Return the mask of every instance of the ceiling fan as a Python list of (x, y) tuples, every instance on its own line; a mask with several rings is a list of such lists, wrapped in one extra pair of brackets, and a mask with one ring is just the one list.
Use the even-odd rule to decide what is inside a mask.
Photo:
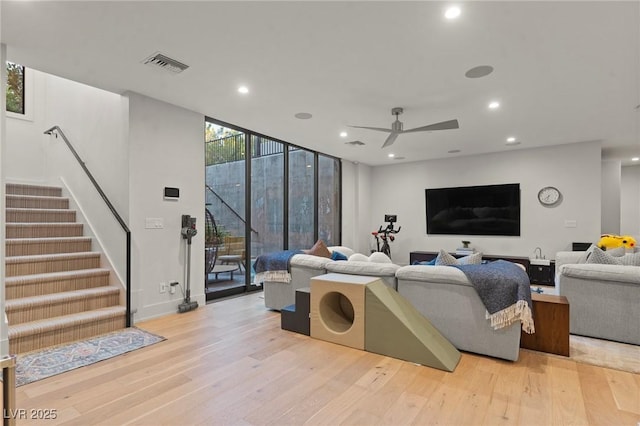
[(392, 124), (391, 129), (375, 127), (361, 126), (351, 126), (349, 127), (368, 129), (390, 133), (383, 145), (382, 148), (392, 145), (400, 134), (424, 131), (455, 129), (460, 128), (457, 119), (432, 124), (407, 130), (403, 130), (403, 123), (399, 121), (398, 116), (403, 113), (403, 108), (399, 107), (396, 107), (391, 110), (392, 115), (396, 115), (396, 119)]

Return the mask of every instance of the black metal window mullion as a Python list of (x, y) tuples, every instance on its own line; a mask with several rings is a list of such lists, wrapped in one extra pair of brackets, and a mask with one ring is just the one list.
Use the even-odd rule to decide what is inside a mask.
[(342, 199), (342, 160), (333, 160), (338, 162), (338, 172), (339, 186), (340, 196), (338, 199), (339, 204), (338, 211), (339, 216), (338, 217), (338, 245), (341, 246), (342, 244), (342, 208), (343, 204)]
[(288, 250), (289, 228), (289, 145), (285, 144), (283, 149), (284, 157), (284, 165), (283, 192), (284, 190), (283, 199), (283, 246), (284, 250)]
[(247, 291), (249, 290), (251, 283), (251, 273), (249, 273), (251, 266), (251, 249), (252, 227), (251, 219), (252, 211), (252, 205), (251, 200), (252, 196), (251, 187), (251, 168), (253, 159), (252, 150), (252, 141), (253, 137), (251, 132), (247, 132), (245, 139), (245, 286)]
[(319, 176), (319, 155), (316, 151), (314, 154), (314, 218), (314, 236), (313, 240), (316, 241), (319, 239)]

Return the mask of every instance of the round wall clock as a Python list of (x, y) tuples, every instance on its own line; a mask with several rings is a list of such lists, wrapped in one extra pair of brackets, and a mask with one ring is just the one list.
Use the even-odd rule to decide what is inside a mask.
[(549, 186), (550, 187), (545, 187), (541, 189), (538, 193), (538, 199), (540, 203), (546, 206), (552, 206), (556, 204), (560, 201), (561, 197), (561, 193), (557, 188)]

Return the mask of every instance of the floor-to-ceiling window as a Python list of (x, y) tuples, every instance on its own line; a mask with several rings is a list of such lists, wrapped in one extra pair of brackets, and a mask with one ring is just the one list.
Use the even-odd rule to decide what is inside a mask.
[(288, 187), (288, 249), (301, 249), (310, 248), (316, 240), (317, 231), (314, 226), (316, 214), (315, 189), (315, 153), (297, 147), (289, 146)]
[(339, 213), (340, 209), (341, 195), (340, 189), (341, 185), (340, 176), (340, 161), (335, 158), (322, 155), (318, 155), (318, 238), (322, 240), (328, 245), (338, 245), (340, 242), (340, 222), (341, 218)]
[(250, 258), (254, 259), (259, 255), (284, 249), (283, 233), (284, 229), (284, 204), (285, 200), (284, 187), (284, 144), (261, 136), (253, 135), (251, 139), (251, 150), (252, 154), (251, 167), (251, 227), (256, 231), (251, 234)]
[[(205, 187), (207, 207), (206, 236), (211, 237), (205, 245), (207, 253), (207, 266), (215, 265), (208, 275), (208, 281), (218, 286), (225, 282), (242, 280), (244, 285), (239, 291), (247, 291), (261, 288), (253, 284), (252, 264), (262, 254), (287, 249), (309, 249), (319, 237), (328, 245), (339, 245), (341, 241), (340, 231), (341, 169), (340, 159), (312, 151), (238, 127), (207, 118), (206, 123), (206, 183)], [(241, 246), (246, 249), (241, 255), (242, 260), (239, 265), (235, 263), (239, 254), (234, 250), (229, 258), (229, 248)], [(230, 272), (221, 272), (235, 268), (232, 281)], [(225, 290), (221, 295), (230, 294)]]

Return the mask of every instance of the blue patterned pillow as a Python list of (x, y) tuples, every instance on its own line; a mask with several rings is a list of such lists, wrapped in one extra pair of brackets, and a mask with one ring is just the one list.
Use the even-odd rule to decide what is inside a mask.
[(412, 265), (423, 265), (432, 266), (436, 264), (436, 258), (433, 259), (429, 261), (414, 261)]
[(333, 251), (331, 254), (331, 259), (335, 261), (344, 261), (348, 260), (347, 256), (337, 251)]

